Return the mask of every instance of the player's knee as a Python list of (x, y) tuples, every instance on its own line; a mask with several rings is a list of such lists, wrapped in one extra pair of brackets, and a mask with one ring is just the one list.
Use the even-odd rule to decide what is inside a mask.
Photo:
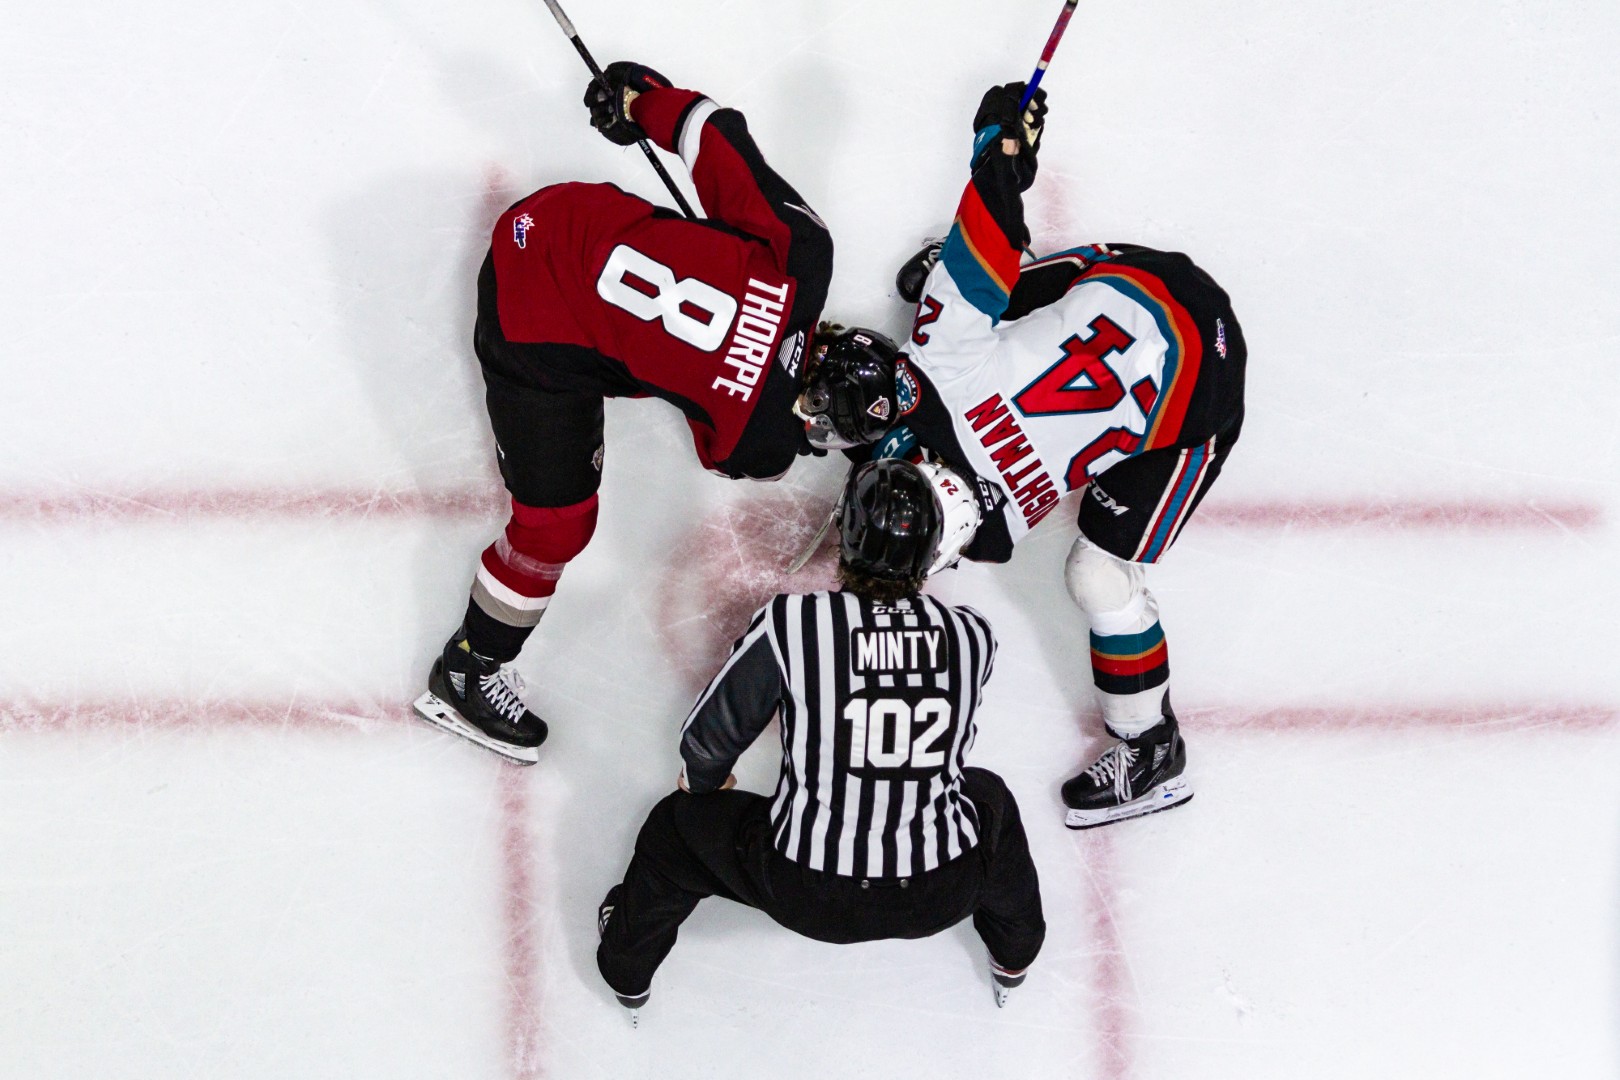
[(1083, 537), (1077, 537), (1067, 558), (1065, 570), (1065, 581), (1072, 599), (1088, 616), (1123, 611), (1138, 601), (1143, 591), (1140, 566), (1126, 562), (1093, 545)]
[(565, 564), (582, 552), (595, 532), (598, 515), (598, 497), (593, 494), (586, 500), (566, 507), (546, 508), (532, 507), (513, 501), (511, 518), (505, 532), (507, 541), (513, 551), (537, 563), (546, 564)]

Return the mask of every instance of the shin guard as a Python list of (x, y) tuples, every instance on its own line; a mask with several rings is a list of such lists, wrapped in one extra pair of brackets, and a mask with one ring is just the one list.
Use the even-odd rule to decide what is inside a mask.
[(1159, 722), (1169, 675), (1166, 642), (1159, 621), (1156, 601), (1144, 584), (1142, 566), (1120, 560), (1081, 538), (1077, 538), (1068, 558), (1065, 575), (1070, 594), (1089, 618), (1092, 673), (1107, 726), (1118, 735), (1133, 738)]

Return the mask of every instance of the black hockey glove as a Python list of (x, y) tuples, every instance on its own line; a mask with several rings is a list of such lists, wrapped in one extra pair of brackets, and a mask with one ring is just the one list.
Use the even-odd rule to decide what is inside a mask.
[(670, 87), (669, 80), (649, 67), (634, 62), (620, 61), (611, 64), (604, 70), (602, 79), (593, 78), (585, 89), (584, 102), (590, 112), (592, 126), (613, 143), (626, 146), (646, 137), (644, 131), (630, 117), (630, 102), (642, 91)]
[(1020, 116), (1018, 108), (1026, 88), (1026, 83), (1018, 82), (990, 88), (984, 95), (973, 120), (974, 132), (979, 133), (992, 126), (1000, 127), (999, 134), (989, 139), (978, 149), (973, 165), (976, 170), (990, 153), (1007, 153), (1003, 140), (1014, 140), (1015, 171), (1021, 191), (1028, 190), (1034, 180), (1037, 169), (1036, 157), (1043, 132), (1047, 108), (1045, 90), (1037, 88), (1032, 99)]
[(897, 273), (895, 284), (897, 293), (906, 303), (915, 304), (921, 300), (926, 280), (937, 262), (945, 237), (935, 237), (927, 240), (922, 248), (906, 261)]

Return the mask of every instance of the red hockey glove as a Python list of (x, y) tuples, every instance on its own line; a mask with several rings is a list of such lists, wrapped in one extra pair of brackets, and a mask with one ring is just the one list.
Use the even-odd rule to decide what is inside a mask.
[(630, 104), (639, 93), (653, 89), (668, 88), (671, 84), (667, 78), (650, 68), (634, 62), (620, 61), (611, 64), (604, 70), (602, 79), (592, 79), (586, 88), (584, 102), (590, 112), (592, 126), (613, 143), (626, 146), (646, 137), (644, 131), (630, 117)]

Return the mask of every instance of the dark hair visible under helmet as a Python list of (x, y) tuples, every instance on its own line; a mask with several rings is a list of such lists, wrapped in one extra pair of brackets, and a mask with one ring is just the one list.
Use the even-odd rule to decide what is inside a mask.
[(813, 447), (825, 450), (843, 449), (874, 443), (889, 431), (897, 418), (895, 379), (898, 349), (892, 340), (873, 330), (823, 324), (815, 335), (806, 365), (804, 387), (795, 405), (795, 414), (806, 421), (806, 436)]
[[(840, 505), (840, 569), (845, 581), (863, 595), (873, 595), (873, 599), (890, 599), (917, 592), (934, 559), (943, 523), (930, 481), (920, 469), (901, 459), (889, 458), (867, 463), (851, 475)], [(877, 583), (876, 589), (861, 585)]]

